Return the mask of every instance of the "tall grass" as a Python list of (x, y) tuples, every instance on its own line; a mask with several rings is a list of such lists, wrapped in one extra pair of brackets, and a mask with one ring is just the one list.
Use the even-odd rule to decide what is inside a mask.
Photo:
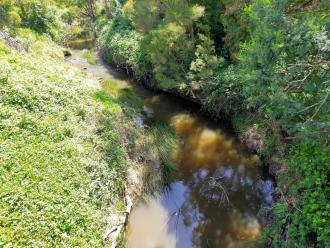
[[(161, 181), (165, 183), (170, 181), (172, 173), (175, 169), (175, 165), (173, 159), (173, 155), (177, 146), (178, 138), (176, 135), (175, 130), (168, 124), (164, 122), (152, 121), (145, 127), (143, 141), (141, 143), (146, 153), (150, 153), (153, 157), (159, 159), (162, 165)], [(103, 100), (105, 102), (116, 102), (124, 109), (126, 114), (130, 118), (134, 117), (142, 111), (144, 104), (143, 100), (125, 83), (113, 80), (109, 80), (102, 83), (103, 90), (96, 93), (98, 98)], [(141, 137), (141, 134), (137, 135)]]
[(151, 123), (147, 130), (147, 134), (150, 138), (149, 143), (149, 148), (152, 154), (156, 154), (159, 158), (162, 164), (162, 172), (163, 181), (165, 184), (170, 182), (172, 178), (172, 175), (176, 168), (173, 158), (178, 142), (178, 138), (176, 134), (174, 129), (169, 124), (162, 122), (155, 121)]

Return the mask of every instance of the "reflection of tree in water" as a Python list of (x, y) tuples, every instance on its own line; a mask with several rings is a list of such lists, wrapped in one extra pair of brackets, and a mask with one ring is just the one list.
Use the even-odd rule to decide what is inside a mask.
[(183, 180), (189, 190), (186, 194), (186, 199), (181, 208), (182, 217), (185, 225), (193, 229), (192, 242), (198, 247), (249, 247), (249, 240), (254, 240), (259, 238), (259, 232), (261, 227), (257, 219), (258, 212), (261, 205), (270, 204), (271, 200), (272, 186), (271, 181), (258, 179), (258, 174), (256, 169), (246, 171), (244, 165), (238, 166), (223, 166), (213, 171), (207, 170), (200, 170), (194, 174), (191, 178)]
[(173, 117), (171, 121), (181, 139), (181, 142), (176, 153), (175, 158), (176, 162), (182, 166), (188, 167), (191, 169), (195, 169), (209, 167), (216, 167), (223, 164), (231, 164), (235, 165), (242, 164), (253, 166), (260, 164), (260, 159), (255, 155), (251, 155), (243, 154), (236, 143), (219, 129), (210, 129), (206, 124), (201, 122), (196, 118), (187, 114), (180, 114)]
[[(264, 199), (271, 202), (271, 194), (272, 186), (267, 188), (268, 184), (260, 179), (260, 174), (256, 167), (260, 162), (259, 158), (255, 155), (244, 154), (236, 143), (220, 130), (209, 127), (190, 115), (186, 114), (181, 114), (173, 117), (171, 121), (181, 139), (175, 158), (176, 162), (183, 172), (178, 180), (182, 180), (187, 187), (186, 197), (180, 211), (184, 224), (192, 230), (192, 242), (198, 247), (250, 247), (246, 241), (259, 238), (260, 225), (256, 217)], [(258, 188), (265, 189), (267, 190), (258, 190)]]
[(249, 247), (247, 241), (253, 239), (258, 239), (260, 229), (260, 225), (256, 218), (261, 202), (260, 194), (257, 188), (261, 183), (254, 176), (258, 174), (254, 171), (245, 172), (244, 166), (232, 167), (234, 166), (225, 166), (213, 171), (200, 170), (187, 180), (182, 179), (189, 189), (187, 194), (187, 198), (181, 208), (182, 217), (185, 225), (193, 228), (193, 243), (198, 247)]

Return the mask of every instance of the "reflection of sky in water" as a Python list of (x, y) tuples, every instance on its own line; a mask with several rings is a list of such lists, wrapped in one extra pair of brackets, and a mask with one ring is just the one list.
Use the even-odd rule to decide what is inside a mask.
[[(180, 210), (187, 200), (189, 196), (189, 188), (185, 186), (183, 182), (176, 182), (171, 184), (169, 189), (164, 192), (162, 198), (162, 203), (165, 208), (172, 215), (171, 220), (169, 224), (169, 228), (173, 234), (174, 233), (177, 238), (177, 247), (188, 248), (193, 246), (192, 240), (193, 236), (193, 231), (196, 226), (196, 223), (199, 219), (194, 217), (195, 221), (191, 223), (184, 220), (182, 210)], [(198, 216), (198, 211), (195, 209), (190, 209), (189, 216)]]
[(260, 197), (262, 200), (262, 207), (267, 207), (271, 205), (273, 201), (273, 197), (272, 194), (274, 190), (274, 186), (272, 181), (270, 180), (260, 180), (257, 185), (258, 193)]
[[(271, 202), (272, 197), (273, 185), (270, 180), (255, 180), (244, 174), (245, 170), (241, 167), (225, 166), (216, 170), (212, 173), (206, 169), (202, 169), (196, 172), (192, 175), (192, 179), (188, 184), (193, 180), (194, 186), (188, 185), (183, 181), (177, 181), (171, 184), (164, 191), (161, 197), (161, 203), (171, 216), (168, 226), (169, 230), (177, 239), (177, 247), (183, 248), (194, 247), (204, 247), (207, 242), (211, 245), (219, 245), (222, 247), (250, 247), (242, 241), (252, 238), (258, 238), (260, 229), (257, 213), (259, 208)], [(221, 196), (213, 191), (212, 184), (208, 184), (211, 176), (219, 178), (228, 191), (231, 204), (227, 205), (220, 203)], [(210, 218), (210, 213), (205, 212), (205, 210), (222, 212), (226, 217), (221, 222), (221, 215), (214, 214), (214, 219)], [(253, 208), (246, 204), (242, 210), (241, 206), (242, 202), (247, 203), (252, 200), (254, 201)], [(204, 233), (208, 233), (211, 240), (207, 241)], [(234, 194), (230, 191), (241, 192)], [(240, 198), (238, 201), (234, 199), (236, 197)], [(215, 206), (209, 209), (209, 205)], [(249, 189), (248, 192), (243, 189)], [(232, 186), (237, 183), (236, 187)]]
[[(261, 207), (269, 206), (272, 202), (273, 182), (264, 178), (257, 166), (260, 162), (259, 158), (255, 155), (244, 153), (231, 137), (220, 130), (211, 128), (196, 118), (186, 114), (178, 114), (170, 119), (181, 139), (176, 151), (174, 159), (179, 169), (175, 176), (175, 180), (163, 191), (157, 204), (143, 206), (145, 216), (141, 216), (140, 221), (150, 223), (150, 214), (161, 210), (166, 212), (168, 216), (164, 224), (166, 227), (163, 231), (162, 240), (169, 240), (176, 239), (176, 247), (182, 248), (197, 247), (244, 248), (255, 247), (246, 241), (258, 239), (261, 228), (260, 219), (258, 215)], [(140, 222), (134, 223), (131, 219), (132, 230), (139, 229)], [(152, 110), (144, 108), (144, 116), (152, 115)], [(153, 233), (155, 229), (154, 225), (148, 225), (145, 229), (151, 228), (148, 233)], [(140, 235), (140, 239), (145, 239), (145, 235)], [(173, 247), (163, 244), (163, 248)], [(157, 236), (154, 236), (155, 241), (157, 244)]]
[[(225, 169), (224, 170), (224, 177), (229, 180), (230, 179), (233, 177), (234, 173), (234, 171), (232, 167), (230, 166)], [(220, 167), (223, 168), (225, 167)]]
[(142, 117), (138, 116), (137, 115), (134, 119), (134, 121), (139, 127), (143, 127), (144, 123), (144, 121)]

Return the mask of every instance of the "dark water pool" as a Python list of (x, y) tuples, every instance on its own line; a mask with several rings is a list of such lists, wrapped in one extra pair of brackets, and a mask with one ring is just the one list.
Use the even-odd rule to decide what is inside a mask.
[(179, 145), (174, 155), (174, 160), (178, 170), (174, 176), (174, 180), (164, 189), (158, 198), (154, 198), (137, 206), (131, 217), (131, 225), (128, 245), (133, 248), (148, 247), (153, 248), (164, 247), (178, 247), (182, 248), (195, 247), (256, 247), (255, 241), (259, 239), (263, 224), (260, 212), (264, 207), (269, 207), (272, 202), (273, 182), (262, 169), (259, 157), (246, 151), (245, 147), (238, 142), (235, 137), (220, 124), (206, 118), (197, 107), (172, 96), (164, 94), (157, 94), (145, 99), (149, 118), (171, 123), (180, 138)]

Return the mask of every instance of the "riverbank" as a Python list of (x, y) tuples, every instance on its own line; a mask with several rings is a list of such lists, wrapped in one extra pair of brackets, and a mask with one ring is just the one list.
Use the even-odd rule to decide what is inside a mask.
[[(98, 233), (90, 220), (95, 204), (87, 184), (100, 191), (109, 189), (100, 171), (99, 177), (93, 169), (101, 167), (114, 173), (114, 195), (122, 191), (121, 179), (126, 171), (127, 152), (131, 152), (131, 142), (152, 147), (151, 154), (160, 154), (167, 176), (172, 167), (169, 150), (161, 146), (167, 133), (174, 134), (170, 125), (155, 125), (152, 129), (142, 121), (153, 111), (145, 107), (140, 115), (133, 114), (127, 127), (133, 127), (133, 135), (128, 131), (128, 146), (121, 145), (121, 129), (116, 125), (126, 116), (142, 104), (130, 89), (110, 88), (117, 83), (102, 82), (103, 90), (97, 89), (101, 80), (97, 78), (74, 78), (89, 67), (81, 68), (75, 74), (63, 64), (61, 48), (54, 44), (81, 46), (94, 46), (93, 38), (97, 37), (97, 44), (108, 64), (121, 68), (148, 87), (177, 94), (175, 99), (187, 98), (200, 104), (215, 117), (226, 118), (246, 146), (260, 154), (276, 177), (278, 201), (269, 208), (275, 220), (264, 233), (264, 245), (272, 247), (326, 247), (330, 242), (329, 182), (330, 106), (330, 29), (330, 6), (327, 1), (275, 0), (213, 1), (103, 0), (78, 1), (66, 0), (6, 0), (0, 2), (0, 39), (11, 47), (1, 44), (1, 60), (4, 65), (1, 70), (1, 111), (1, 157), (4, 163), (2, 178), (10, 187), (5, 189), (0, 211), (5, 220), (4, 236), (7, 243), (16, 238), (13, 229), (17, 226), (24, 237), (16, 239), (27, 243), (28, 230), (44, 242), (43, 237), (58, 243), (67, 238), (76, 242), (81, 234), (82, 242), (98, 242), (98, 238), (86, 238)], [(63, 173), (73, 164), (73, 174), (81, 169), (86, 172), (81, 180), (83, 186), (76, 188), (77, 183), (61, 175), (61, 180), (69, 191), (61, 190), (58, 182), (51, 188), (53, 181), (50, 170), (63, 162)], [(89, 156), (81, 152), (80, 139), (91, 150), (96, 149), (102, 156), (100, 166), (90, 166), (92, 173), (87, 173), (89, 167), (80, 166), (80, 157), (88, 161)], [(22, 193), (17, 185), (21, 182), (44, 182), (39, 172), (47, 178), (45, 185), (56, 195), (42, 193), (39, 200), (25, 184)], [(71, 209), (76, 209), (80, 200), (84, 204), (88, 221), (82, 217), (75, 219)], [(108, 111), (114, 117), (104, 123), (111, 126), (105, 129), (96, 117)], [(71, 206), (70, 199), (74, 202), (67, 215), (60, 213), (59, 224), (55, 221), (59, 205)], [(110, 132), (109, 137), (113, 142), (104, 146), (92, 143), (108, 136), (102, 132)], [(96, 118), (99, 127), (86, 121), (86, 111)], [(135, 132), (142, 126), (147, 126), (142, 130), (143, 141), (137, 143)], [(79, 144), (77, 153), (66, 148), (75, 139)], [(84, 53), (83, 60), (95, 64), (92, 52)], [(217, 130), (202, 132), (203, 136), (217, 136)], [(78, 114), (72, 114), (64, 103), (69, 103)], [(47, 219), (35, 214), (47, 209)], [(94, 230), (86, 229), (87, 234), (80, 233), (85, 224)], [(77, 85), (87, 85), (96, 95)], [(171, 148), (174, 143), (167, 141), (165, 147)], [(80, 128), (85, 123), (90, 133)], [(60, 118), (62, 109), (69, 113)], [(35, 219), (42, 230), (33, 225)], [(172, 102), (163, 101), (167, 105), (173, 107)], [(53, 207), (56, 214), (50, 218)], [(11, 172), (18, 173), (18, 180)], [(69, 56), (70, 52), (66, 50), (64, 56)], [(61, 194), (69, 196), (61, 200)], [(46, 146), (44, 152), (39, 144)], [(113, 155), (108, 149), (114, 149)], [(51, 155), (56, 153), (55, 160)]]
[[(130, 212), (141, 199), (147, 199), (152, 195), (158, 195), (162, 190), (164, 185), (168, 184), (172, 177), (172, 173), (175, 168), (172, 158), (176, 146), (178, 141), (176, 135), (172, 126), (154, 117), (155, 111), (149, 106), (150, 102), (159, 102), (156, 95), (147, 89), (132, 82), (132, 79), (110, 67), (105, 63), (97, 53), (86, 49), (81, 50), (71, 50), (71, 56), (66, 59), (67, 62), (78, 69), (82, 69), (89, 75), (100, 80), (100, 88), (96, 93), (97, 97), (106, 104), (113, 101), (120, 105), (122, 111), (123, 121), (119, 124), (123, 129), (121, 135), (125, 140), (125, 148), (130, 162), (126, 172), (126, 185), (123, 199), (125, 200), (123, 203), (128, 210), (118, 209), (119, 221), (111, 223), (105, 234), (105, 238), (111, 242), (113, 247), (116, 242), (120, 242), (117, 246), (122, 247), (126, 246), (127, 225)], [(85, 56), (90, 53), (94, 61), (93, 62)]]
[[(152, 172), (151, 168), (157, 168), (157, 154), (148, 153), (145, 148), (152, 141), (145, 138), (144, 130), (134, 120), (133, 116), (142, 107), (139, 99), (126, 88), (121, 86), (120, 82), (112, 80), (108, 91), (102, 90), (102, 82), (109, 82), (110, 78), (100, 79), (101, 75), (90, 73), (83, 69), (74, 66), (64, 59), (63, 48), (57, 45), (49, 38), (27, 29), (16, 30), (17, 36), (10, 39), (13, 43), (23, 46), (25, 50), (16, 50), (5, 40), (0, 39), (0, 73), (1, 91), (0, 104), (1, 184), (0, 189), (1, 199), (1, 215), (0, 246), (22, 246), (26, 247), (45, 246), (67, 246), (98, 247), (111, 245), (111, 235), (105, 233), (118, 223), (122, 223), (122, 212), (128, 203), (127, 199), (134, 200), (136, 196), (141, 194), (144, 188), (158, 185), (162, 179), (153, 174), (154, 184), (142, 180)], [(82, 56), (76, 59), (88, 64), (87, 59)], [(154, 167), (149, 167), (145, 165), (153, 163)]]

